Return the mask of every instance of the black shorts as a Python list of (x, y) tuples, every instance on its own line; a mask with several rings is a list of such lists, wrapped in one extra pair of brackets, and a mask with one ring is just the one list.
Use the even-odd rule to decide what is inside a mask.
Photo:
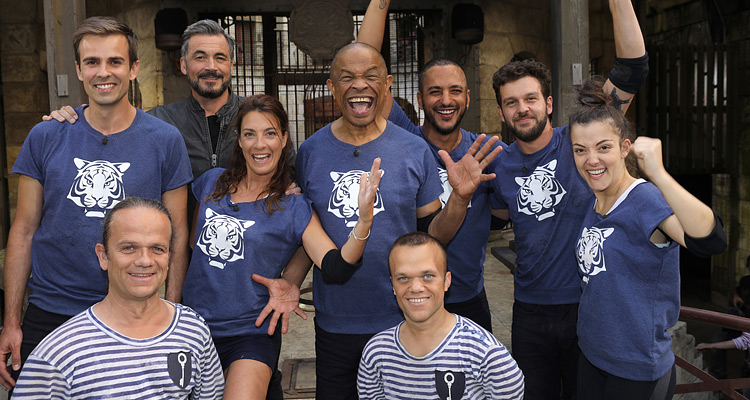
[(272, 371), (276, 371), (281, 347), (281, 336), (280, 329), (277, 328), (274, 335), (270, 336), (266, 334), (256, 334), (237, 336), (218, 338), (213, 338), (223, 369), (226, 370), (232, 362), (242, 359), (249, 359), (258, 361), (267, 365)]

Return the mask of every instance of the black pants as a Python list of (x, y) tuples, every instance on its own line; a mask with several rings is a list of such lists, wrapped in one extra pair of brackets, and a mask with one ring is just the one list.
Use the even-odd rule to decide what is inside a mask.
[(675, 390), (676, 380), (676, 370), (674, 365), (665, 375), (654, 381), (636, 381), (623, 378), (610, 374), (596, 367), (589, 362), (583, 354), (579, 359), (578, 382), (578, 400), (598, 400), (602, 399), (613, 400), (667, 400), (672, 399)]
[(364, 347), (374, 334), (337, 334), (324, 331), (315, 322), (316, 376), (316, 399), (321, 400), (333, 399), (338, 400), (358, 400), (358, 395), (356, 386), (359, 363)]
[(478, 295), (471, 299), (463, 302), (453, 303), (446, 303), (445, 306), (446, 310), (450, 312), (461, 316), (470, 319), (491, 333), (492, 333), (492, 323), (490, 310), (484, 287)]
[(525, 400), (575, 399), (579, 350), (576, 329), (578, 304), (554, 305), (540, 305), (526, 303), (516, 300), (513, 307), (512, 344), (512, 354), (525, 376)]

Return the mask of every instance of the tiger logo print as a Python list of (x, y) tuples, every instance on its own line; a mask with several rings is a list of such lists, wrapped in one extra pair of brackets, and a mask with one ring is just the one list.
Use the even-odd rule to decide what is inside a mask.
[(209, 265), (220, 269), (224, 269), (227, 263), (239, 260), (244, 259), (244, 232), (249, 228), (255, 224), (255, 221), (241, 220), (231, 216), (220, 214), (212, 210), (207, 208), (205, 214), (205, 221), (201, 230), (196, 246), (205, 254), (209, 257)]
[(557, 160), (553, 160), (543, 166), (539, 166), (527, 177), (516, 177), (515, 180), (520, 187), (517, 193), (517, 203), (518, 211), (525, 214), (534, 216), (540, 221), (555, 216), (555, 211), (554, 207), (560, 203), (567, 192), (555, 177), (555, 173), (557, 164)]
[[(438, 166), (438, 172), (441, 182), (443, 190), (442, 194), (438, 197), (441, 203), (441, 208), (444, 207), (450, 197), (451, 193), (452, 193), (453, 189), (449, 182), (447, 170)], [(471, 208), (471, 199), (467, 208)]]
[[(328, 203), (328, 211), (339, 218), (344, 219), (346, 227), (354, 227), (358, 219), (359, 212), (358, 205), (358, 196), (360, 188), (359, 180), (362, 173), (370, 173), (362, 170), (351, 170), (347, 172), (339, 172), (331, 171), (329, 174), (334, 183), (332, 191)], [(373, 216), (385, 210), (382, 197), (378, 188), (373, 210)], [(385, 172), (381, 170), (381, 178)]]
[(125, 198), (125, 192), (123, 182), (123, 175), (131, 165), (127, 162), (115, 163), (103, 160), (89, 161), (74, 157), (73, 161), (78, 170), (68, 194), (67, 198), (83, 209), (86, 217), (103, 218), (107, 211)]
[(577, 251), (576, 255), (579, 268), (584, 275), (583, 282), (588, 283), (590, 276), (594, 276), (601, 272), (606, 271), (605, 261), (603, 251), (603, 242), (614, 232), (614, 228), (601, 229), (596, 227), (584, 228), (580, 238), (577, 243)]

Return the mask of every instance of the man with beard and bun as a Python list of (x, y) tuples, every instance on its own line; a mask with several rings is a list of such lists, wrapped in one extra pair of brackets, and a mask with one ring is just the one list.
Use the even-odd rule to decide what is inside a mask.
[[(442, 149), (448, 153), (453, 161), (459, 161), (479, 135), (461, 129), (460, 124), (471, 99), (463, 68), (454, 61), (444, 58), (437, 58), (425, 64), (420, 73), (417, 96), (420, 108), (424, 110), (425, 120), (423, 126), (415, 126), (388, 92), (381, 115), (396, 124), (426, 141), (435, 159), (444, 190), (440, 198), (443, 206), (452, 192), (452, 187), (448, 184), (445, 166), (437, 152)], [(491, 315), (484, 287), (484, 263), (491, 222), (489, 196), (491, 189), (489, 182), (484, 182), (475, 191), (466, 214), (465, 221), (447, 247), (449, 269), (452, 275), (452, 283), (445, 296), (445, 308), (450, 312), (469, 318), (492, 333)], [(358, 42), (366, 43), (380, 49), (389, 4), (380, 0), (371, 0), (357, 38)], [(498, 142), (499, 146), (506, 147), (504, 143)]]
[[(508, 63), (494, 74), (493, 83), (501, 119), (516, 139), (496, 160), (497, 179), (492, 182), (494, 190), (491, 199), (495, 216), (512, 219), (517, 249), (512, 332), (512, 352), (526, 378), (526, 400), (575, 398), (576, 376), (579, 352), (576, 329), (581, 286), (575, 255), (576, 241), (579, 236), (581, 221), (593, 199), (593, 193), (576, 169), (568, 125), (553, 129), (548, 118), (553, 108), (550, 93), (550, 72), (543, 64), (530, 60)], [(613, 19), (616, 53), (615, 64), (603, 89), (624, 113), (648, 72), (647, 56), (641, 31), (630, 0), (608, 0)]]

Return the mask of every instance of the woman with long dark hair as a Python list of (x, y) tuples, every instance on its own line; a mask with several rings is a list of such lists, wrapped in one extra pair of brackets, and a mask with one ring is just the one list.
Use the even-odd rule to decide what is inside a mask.
[(281, 342), (279, 330), (273, 335), (268, 335), (268, 321), (257, 327), (255, 323), (269, 299), (268, 288), (250, 279), (253, 273), (268, 278), (279, 278), (282, 271), (301, 244), (312, 261), (321, 268), (325, 279), (334, 282), (343, 282), (357, 269), (373, 221), (373, 205), (381, 175), (380, 160), (376, 158), (369, 173), (363, 171), (359, 179), (358, 192), (352, 193), (358, 207), (359, 219), (352, 229), (348, 240), (339, 251), (323, 230), (318, 217), (305, 197), (283, 194), (293, 180), (292, 169), (287, 157), (291, 144), (289, 136), (287, 114), (277, 99), (266, 95), (254, 95), (243, 100), (234, 124), (238, 133), (237, 144), (228, 169), (211, 169), (193, 183), (193, 192), (200, 203), (195, 220), (195, 234), (193, 253), (184, 288), (184, 303), (198, 311), (208, 321), (226, 376), (225, 399), (265, 399), (271, 375), (276, 370)]
[[(709, 207), (689, 193), (672, 178), (662, 164), (661, 142), (655, 138), (639, 137), (635, 141), (626, 117), (612, 105), (612, 100), (601, 91), (601, 81), (592, 81), (579, 91), (580, 108), (570, 117), (571, 140), (577, 169), (595, 193), (595, 200), (585, 216), (577, 246), (577, 255), (583, 290), (578, 312), (578, 333), (581, 356), (579, 360), (577, 394), (579, 399), (671, 399), (675, 385), (674, 356), (670, 349), (671, 337), (667, 330), (677, 322), (680, 304), (679, 244), (701, 255), (722, 252), (727, 243), (721, 223)], [(634, 177), (629, 170), (627, 159), (632, 157), (650, 182)]]

